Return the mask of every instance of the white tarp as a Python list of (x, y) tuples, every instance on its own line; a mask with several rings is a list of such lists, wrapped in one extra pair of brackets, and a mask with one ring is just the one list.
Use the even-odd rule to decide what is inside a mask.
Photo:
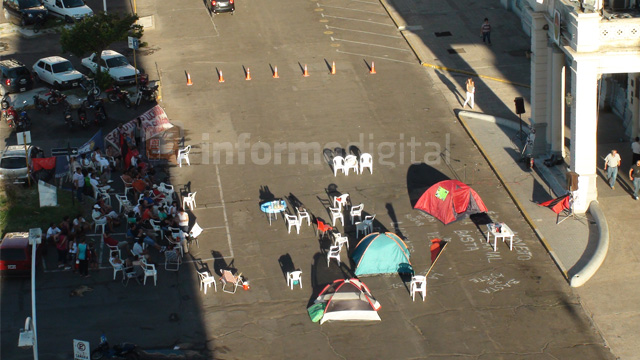
[(58, 206), (57, 199), (57, 188), (53, 185), (47, 183), (39, 179), (38, 184), (39, 199), (40, 207), (54, 206)]

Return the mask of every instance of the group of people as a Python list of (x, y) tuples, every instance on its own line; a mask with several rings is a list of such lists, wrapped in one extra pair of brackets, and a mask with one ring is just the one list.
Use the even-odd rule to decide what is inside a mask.
[[(636, 137), (631, 146), (633, 157), (631, 166), (628, 175), (633, 184), (633, 197), (635, 200), (639, 200), (640, 184), (640, 137)], [(619, 169), (621, 165), (621, 158), (617, 150), (613, 149), (604, 159), (604, 169), (607, 173), (607, 179), (611, 189), (615, 189), (615, 185)]]
[(90, 229), (90, 225), (84, 218), (82, 214), (78, 214), (73, 220), (68, 216), (64, 216), (60, 224), (50, 223), (45, 236), (46, 243), (54, 245), (57, 251), (58, 257), (58, 268), (73, 269), (74, 272), (79, 271), (80, 275), (87, 277), (90, 276), (88, 272), (90, 265), (97, 268), (97, 257), (94, 243), (86, 241), (86, 233)]

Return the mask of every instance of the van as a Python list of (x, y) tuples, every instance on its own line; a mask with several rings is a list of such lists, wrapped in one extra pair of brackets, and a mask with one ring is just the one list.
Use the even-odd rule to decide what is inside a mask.
[[(7, 233), (0, 242), (0, 273), (2, 276), (17, 275), (29, 275), (31, 272), (32, 248), (29, 242), (29, 232), (14, 232), (12, 233)], [(41, 258), (41, 243), (36, 250), (36, 262)]]

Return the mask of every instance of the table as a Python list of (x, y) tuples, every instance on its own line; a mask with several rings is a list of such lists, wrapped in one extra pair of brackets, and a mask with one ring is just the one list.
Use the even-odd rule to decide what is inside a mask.
[[(514, 235), (513, 231), (504, 223), (493, 223), (487, 225), (488, 230), (487, 239), (488, 243), (491, 239), (491, 235), (495, 236), (494, 237), (494, 241), (493, 248), (495, 252), (497, 248), (497, 239), (502, 238), (503, 243), (507, 237), (510, 241), (509, 245), (510, 251), (512, 250), (513, 239)], [(499, 227), (500, 232), (496, 231), (499, 229), (496, 227)]]
[(287, 206), (285, 201), (283, 200), (274, 200), (272, 201), (263, 203), (260, 206), (261, 211), (267, 214), (268, 214), (269, 222), (271, 226), (272, 221), (271, 216), (273, 214), (275, 215), (275, 219), (277, 219), (277, 214), (286, 210)]

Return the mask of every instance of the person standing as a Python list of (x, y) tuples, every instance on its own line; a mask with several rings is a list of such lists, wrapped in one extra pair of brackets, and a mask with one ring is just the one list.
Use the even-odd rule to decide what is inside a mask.
[(632, 164), (634, 164), (638, 161), (640, 160), (640, 137), (636, 137), (634, 140), (634, 141), (631, 146), (633, 155), (632, 162)]
[(491, 26), (489, 22), (488, 18), (485, 18), (483, 23), (481, 27), (481, 35), (483, 42), (484, 43), (488, 43), (488, 45), (491, 45), (491, 41), (490, 37), (491, 31)]
[(638, 200), (638, 193), (640, 189), (640, 160), (637, 160), (631, 167), (629, 173), (629, 177), (631, 181), (632, 179), (633, 185), (633, 190), (634, 188), (633, 196), (635, 200)]
[(89, 260), (88, 256), (89, 252), (88, 245), (86, 244), (86, 240), (84, 236), (82, 236), (79, 241), (78, 248), (77, 258), (79, 262), (79, 271), (81, 276), (86, 277), (91, 277), (88, 273)]
[(475, 83), (472, 79), (472, 78), (468, 78), (466, 82), (466, 99), (464, 103), (463, 104), (463, 108), (469, 103), (472, 110), (474, 106)]
[(82, 195), (84, 188), (85, 181), (84, 176), (82, 173), (82, 169), (79, 167), (77, 167), (75, 172), (72, 178), (73, 185), (76, 191), (77, 198), (79, 202), (83, 201)]
[(621, 159), (616, 149), (610, 151), (612, 152), (606, 156), (604, 160), (605, 162), (604, 168), (607, 172), (607, 178), (609, 182), (611, 189), (615, 189), (615, 184), (619, 167), (621, 163)]

